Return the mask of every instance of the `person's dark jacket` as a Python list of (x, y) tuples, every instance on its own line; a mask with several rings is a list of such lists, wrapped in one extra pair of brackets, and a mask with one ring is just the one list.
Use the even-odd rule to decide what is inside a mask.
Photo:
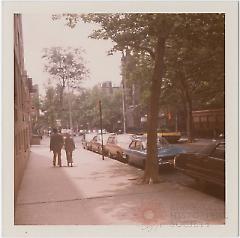
[(65, 142), (65, 150), (68, 151), (73, 151), (75, 148), (75, 144), (73, 140), (74, 139), (70, 137), (66, 137)]
[(62, 135), (56, 133), (56, 134), (51, 135), (50, 142), (50, 151), (56, 152), (61, 150), (63, 146), (64, 142), (63, 137)]

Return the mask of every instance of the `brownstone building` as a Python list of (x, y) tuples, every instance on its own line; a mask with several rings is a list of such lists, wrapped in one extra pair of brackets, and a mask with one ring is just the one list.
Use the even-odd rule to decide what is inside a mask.
[(22, 27), (21, 14), (14, 14), (14, 198), (16, 198), (27, 161), (29, 157), (30, 149), (31, 123), (30, 112), (30, 95), (28, 85), (28, 80), (26, 72), (24, 69), (24, 57), (23, 46)]

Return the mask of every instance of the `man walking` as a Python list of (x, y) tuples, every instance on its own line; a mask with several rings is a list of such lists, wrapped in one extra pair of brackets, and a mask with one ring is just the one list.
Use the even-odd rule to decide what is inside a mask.
[(68, 167), (70, 163), (72, 168), (73, 164), (72, 166), (73, 161), (72, 158), (72, 153), (75, 148), (75, 144), (73, 139), (67, 132), (65, 140), (65, 148), (67, 160), (68, 165)]
[(63, 146), (64, 142), (63, 140), (63, 136), (60, 134), (58, 132), (56, 128), (54, 128), (53, 131), (53, 133), (50, 138), (50, 151), (53, 151), (53, 166), (56, 166), (56, 157), (58, 157), (58, 164), (60, 167), (62, 166), (61, 161), (61, 150)]

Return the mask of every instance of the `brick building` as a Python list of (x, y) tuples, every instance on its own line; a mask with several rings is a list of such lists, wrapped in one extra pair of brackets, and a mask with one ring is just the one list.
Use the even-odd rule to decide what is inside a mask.
[(31, 126), (30, 107), (31, 103), (30, 94), (28, 86), (28, 79), (26, 71), (24, 69), (24, 53), (23, 48), (22, 27), (21, 14), (14, 14), (14, 198), (16, 199), (17, 194), (21, 181), (26, 164), (29, 157), (30, 149)]

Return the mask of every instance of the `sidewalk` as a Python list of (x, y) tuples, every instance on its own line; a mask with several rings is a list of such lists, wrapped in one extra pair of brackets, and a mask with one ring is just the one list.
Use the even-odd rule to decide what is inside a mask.
[(75, 225), (140, 224), (224, 224), (224, 202), (216, 198), (200, 192), (164, 179), (162, 183), (147, 185), (139, 185), (136, 180), (143, 175), (143, 171), (111, 159), (107, 158), (103, 161), (101, 156), (92, 152), (84, 150), (78, 145), (73, 157), (74, 161), (74, 167), (67, 167), (64, 152), (62, 157), (64, 166), (61, 168), (52, 166), (52, 154), (49, 152), (48, 141), (45, 139), (40, 146), (32, 146), (32, 151), (20, 189), (16, 206), (15, 219), (15, 224), (40, 225)]

